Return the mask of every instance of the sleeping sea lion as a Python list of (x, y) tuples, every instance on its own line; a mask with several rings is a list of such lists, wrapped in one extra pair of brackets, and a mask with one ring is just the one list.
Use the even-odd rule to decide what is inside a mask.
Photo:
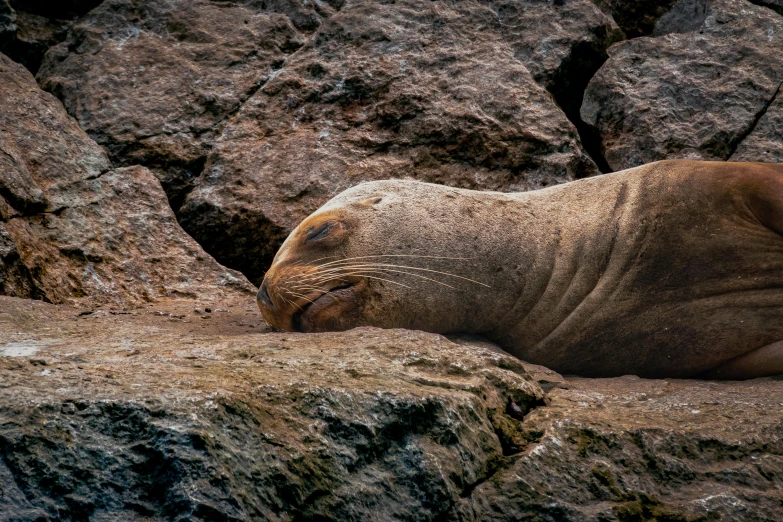
[(306, 332), (344, 330), (359, 326), (418, 329), (441, 334), (466, 333), (482, 335), (519, 358), (563, 373), (587, 376), (614, 376), (748, 378), (783, 373), (783, 165), (669, 160), (526, 193), (479, 192), (413, 181), (395, 180), (363, 183), (341, 193), (307, 218), (286, 239), (259, 289), (258, 304), (265, 319), (276, 328)]

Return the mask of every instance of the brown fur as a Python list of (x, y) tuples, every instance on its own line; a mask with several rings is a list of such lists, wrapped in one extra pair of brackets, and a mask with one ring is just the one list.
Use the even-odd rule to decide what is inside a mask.
[[(362, 325), (411, 328), (440, 333), (481, 333), (518, 357), (566, 373), (594, 376), (629, 375), (687, 377), (709, 372), (712, 377), (743, 378), (783, 372), (783, 254), (783, 166), (766, 164), (665, 161), (533, 192), (510, 194), (472, 191), (410, 181), (367, 182), (343, 192), (303, 222), (285, 241), (264, 281), (271, 303), (258, 302), (267, 321), (280, 328), (308, 331), (341, 330)], [(296, 299), (285, 290), (319, 270), (317, 265), (353, 256), (437, 256), (450, 259), (391, 257), (370, 259), (449, 273), (477, 281), (487, 286), (450, 276), (415, 271), (451, 285), (454, 290), (410, 275), (387, 272), (382, 276), (406, 287), (357, 275), (319, 283)], [(326, 222), (335, 223), (321, 239), (304, 240)], [(316, 299), (332, 287), (340, 289)]]

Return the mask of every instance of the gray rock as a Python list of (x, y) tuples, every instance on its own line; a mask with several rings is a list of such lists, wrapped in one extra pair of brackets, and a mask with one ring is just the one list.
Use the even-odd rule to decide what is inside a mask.
[(617, 24), (624, 32), (629, 39), (652, 34), (657, 21), (670, 10), (677, 0), (653, 0), (641, 2), (637, 0), (596, 0), (596, 4), (605, 12), (613, 17)]
[(610, 57), (588, 85), (581, 111), (582, 119), (595, 128), (600, 135), (606, 160), (614, 171), (666, 158), (685, 158), (724, 160), (730, 157), (772, 101), (783, 80), (783, 18), (772, 11), (741, 0), (714, 0), (704, 11), (704, 4), (694, 0), (681, 0), (670, 13), (659, 20), (655, 38), (639, 38), (615, 45), (609, 51)]
[(730, 161), (758, 161), (776, 163), (783, 163), (783, 94), (779, 92), (774, 101), (769, 106), (764, 114), (758, 119), (758, 123), (737, 148), (734, 154), (730, 157)]

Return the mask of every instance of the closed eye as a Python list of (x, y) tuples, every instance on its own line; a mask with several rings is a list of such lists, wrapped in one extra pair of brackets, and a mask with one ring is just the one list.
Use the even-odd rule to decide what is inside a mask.
[(308, 229), (305, 238), (305, 242), (308, 242), (322, 239), (328, 236), (330, 230), (335, 224), (335, 222), (329, 221), (318, 227), (312, 227)]

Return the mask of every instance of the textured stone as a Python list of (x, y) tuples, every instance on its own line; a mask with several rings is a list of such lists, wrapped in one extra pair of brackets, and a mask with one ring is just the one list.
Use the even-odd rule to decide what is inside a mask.
[[(464, 187), (497, 190), (527, 190), (598, 173), (594, 164), (581, 148), (577, 133), (544, 86), (567, 101), (574, 88), (589, 63), (600, 66), (600, 54), (621, 35), (615, 25), (590, 2), (438, 2), (408, 0), (392, 3), (348, 2), (315, 33), (227, 124), (203, 172), (178, 215), (183, 227), (218, 260), (258, 281), (283, 237), (304, 217), (338, 192), (360, 181), (384, 178), (413, 178)], [(562, 29), (555, 38), (544, 38), (554, 25)]]
[(650, 35), (653, 31), (658, 20), (670, 10), (677, 0), (656, 0), (640, 2), (636, 0), (596, 0), (596, 4), (603, 10), (612, 16), (615, 21), (629, 39)]
[(600, 135), (606, 160), (612, 169), (619, 170), (666, 158), (684, 158), (726, 160), (752, 129), (773, 99), (783, 80), (783, 18), (769, 9), (740, 0), (718, 0), (708, 3), (698, 0), (682, 0), (658, 21), (653, 38), (638, 38), (615, 45), (609, 50), (610, 58), (589, 83), (581, 111), (583, 120), (595, 128)]
[(327, 4), (291, 1), (217, 3), (208, 0), (107, 0), (74, 25), (67, 40), (49, 51), (38, 75), (40, 84), (59, 98), (85, 131), (107, 150), (113, 162), (119, 165), (143, 164), (156, 172), (175, 208), (179, 205), (193, 177), (199, 173), (220, 125), (277, 69), (285, 57), (302, 45), (302, 33), (318, 25), (321, 15), (333, 11)]
[(138, 166), (112, 170), (104, 151), (84, 133), (53, 96), (40, 90), (29, 71), (0, 54), (0, 225), (0, 291), (9, 295), (40, 298), (53, 302), (81, 299), (91, 303), (134, 304), (162, 296), (183, 295), (200, 297), (253, 290), (241, 274), (222, 268), (180, 229), (157, 179), (146, 169)]
[(536, 409), (526, 417), (519, 429), (541, 433), (540, 439), (487, 481), (477, 487), (466, 503), (475, 520), (490, 521), (525, 520), (578, 521), (722, 521), (727, 522), (778, 521), (781, 516), (783, 465), (783, 382), (764, 379), (744, 382), (714, 382), (675, 380), (644, 380), (633, 377), (610, 379), (573, 379), (548, 394), (548, 406)]
[(64, 40), (68, 30), (76, 19), (100, 3), (100, 0), (73, 1), (15, 0), (1, 0), (0, 5), (0, 51), (26, 67), (34, 74), (38, 69), (45, 53), (50, 47)]
[(757, 125), (739, 145), (734, 154), (730, 157), (730, 161), (758, 161), (776, 163), (783, 163), (783, 94), (779, 93), (758, 121)]
[(400, 330), (357, 329), (349, 332), (310, 335), (265, 333), (251, 301), (226, 300), (210, 313), (194, 309), (192, 301), (163, 301), (121, 314), (101, 309), (86, 315), (73, 308), (0, 296), (0, 520), (205, 520), (553, 521), (776, 521), (783, 495), (783, 382), (769, 379), (741, 382), (566, 378), (507, 356), (489, 343)]

